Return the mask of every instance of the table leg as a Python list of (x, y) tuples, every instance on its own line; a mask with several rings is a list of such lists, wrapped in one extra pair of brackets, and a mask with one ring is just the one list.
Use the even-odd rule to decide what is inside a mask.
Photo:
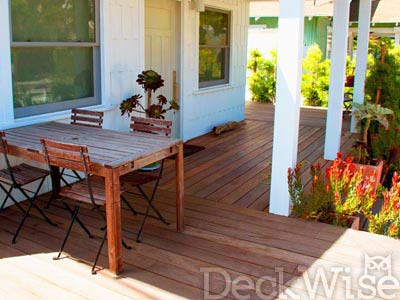
[(179, 232), (183, 232), (184, 230), (184, 159), (183, 144), (178, 145), (178, 151), (176, 160), (176, 207), (177, 227), (177, 231)]
[(120, 183), (119, 174), (118, 170), (111, 169), (107, 169), (105, 178), (106, 200), (106, 207), (107, 229), (108, 252), (109, 260), (109, 268), (111, 272), (117, 275), (122, 272), (123, 263), (122, 250), (121, 221), (120, 192)]
[(52, 179), (51, 181), (52, 185), (52, 198), (54, 199), (58, 198), (59, 193), (61, 188), (61, 181), (60, 168), (56, 166), (51, 166), (50, 171), (50, 175)]

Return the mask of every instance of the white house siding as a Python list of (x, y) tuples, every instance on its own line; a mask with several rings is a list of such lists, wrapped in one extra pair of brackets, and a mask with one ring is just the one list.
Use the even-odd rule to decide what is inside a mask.
[[(181, 91), (182, 95), (181, 126), (183, 139), (187, 140), (208, 132), (216, 125), (232, 120), (239, 121), (244, 119), (246, 64), (248, 21), (249, 10), (247, 0), (206, 1), (207, 6), (223, 9), (232, 12), (231, 58), (230, 83), (225, 86), (199, 90), (198, 85), (198, 55), (199, 17), (198, 13), (190, 7), (188, 0), (182, 2), (182, 36), (181, 63), (183, 67)], [(142, 93), (141, 88), (136, 84), (137, 75), (145, 68), (144, 49), (144, 0), (101, 0), (100, 14), (101, 46), (101, 74), (102, 104), (96, 108), (105, 111), (105, 118), (104, 127), (109, 129), (124, 130), (129, 130), (128, 118), (120, 116), (119, 103), (124, 99), (136, 93)], [(48, 121), (69, 121), (69, 111), (21, 119), (14, 121), (11, 111), (12, 105), (10, 85), (3, 82), (5, 78), (11, 78), (11, 68), (1, 68), (0, 83), (8, 88), (0, 90), (0, 129), (6, 129)], [(2, 44), (0, 48), (0, 57), (4, 57), (4, 53), (10, 56), (9, 45)], [(7, 17), (8, 9), (1, 9), (0, 14), (0, 19)], [(43, 186), (43, 191), (50, 191), (50, 181)], [(0, 0), (0, 4), (7, 7), (8, 0)], [(0, 169), (6, 166), (0, 156)], [(7, 60), (2, 59), (0, 65), (6, 66)], [(12, 163), (21, 163), (20, 159), (12, 159)], [(0, 202), (5, 197), (0, 192)], [(14, 197), (21, 199), (17, 192)]]
[[(102, 0), (100, 10), (101, 48), (101, 72), (102, 94), (102, 105), (97, 108), (105, 111), (105, 118), (104, 127), (109, 129), (128, 130), (129, 126), (128, 118), (121, 118), (118, 107), (121, 100), (135, 93), (141, 92), (139, 87), (135, 82), (138, 74), (143, 70), (144, 66), (144, 26), (143, 22), (144, 12), (144, 0)], [(4, 129), (41, 122), (53, 120), (68, 122), (69, 111), (35, 117), (27, 118), (13, 122), (5, 123), (3, 117), (4, 111), (0, 116), (0, 129)], [(0, 101), (10, 101), (6, 91), (0, 90)], [(51, 187), (50, 180), (42, 187), (42, 191), (49, 191)], [(0, 155), (0, 168), (6, 167)], [(11, 159), (12, 163), (16, 164), (22, 161), (18, 159)], [(0, 11), (0, 19), (2, 14), (7, 13), (9, 9)], [(17, 198), (22, 199), (18, 192), (13, 195)], [(0, 204), (4, 196), (0, 191)], [(2, 2), (9, 2), (6, 0), (0, 0)], [(6, 75), (2, 73), (0, 77)], [(0, 50), (4, 50), (3, 46)], [(4, 72), (2, 68), (0, 72)]]
[(128, 118), (122, 118), (118, 108), (119, 104), (122, 100), (142, 91), (136, 82), (137, 76), (144, 68), (144, 0), (105, 0), (103, 5), (102, 14), (102, 58), (102, 93), (103, 101), (109, 105), (116, 106), (116, 109), (107, 112), (105, 116), (105, 127), (110, 129), (127, 130), (128, 126)]
[[(188, 140), (197, 136), (207, 133), (215, 126), (230, 121), (240, 121), (244, 119), (246, 79), (247, 49), (247, 41), (249, 17), (249, 2), (245, 0), (210, 0), (205, 2), (206, 7), (211, 7), (226, 10), (232, 12), (231, 37), (231, 54), (230, 83), (226, 85), (222, 86), (205, 89), (199, 89), (198, 77), (199, 51), (199, 15), (195, 10), (191, 9), (190, 3), (186, 0), (183, 4), (183, 11), (182, 42), (183, 46), (182, 53), (182, 67), (183, 71), (182, 86), (182, 139)], [(190, 76), (185, 76), (185, 74), (190, 74)]]

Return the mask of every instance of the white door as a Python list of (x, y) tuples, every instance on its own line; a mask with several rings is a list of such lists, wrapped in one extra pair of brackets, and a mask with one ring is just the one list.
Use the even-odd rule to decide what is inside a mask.
[[(159, 73), (165, 81), (165, 86), (157, 92), (162, 94), (170, 100), (175, 97), (179, 103), (179, 87), (178, 89), (179, 73), (177, 61), (179, 61), (177, 49), (179, 49), (178, 41), (179, 23), (179, 3), (174, 0), (145, 0), (145, 66), (147, 70), (151, 69)], [(173, 121), (173, 137), (179, 137), (180, 133), (179, 118), (180, 112), (169, 112), (166, 118)], [(157, 101), (156, 97), (153, 97), (153, 101)]]

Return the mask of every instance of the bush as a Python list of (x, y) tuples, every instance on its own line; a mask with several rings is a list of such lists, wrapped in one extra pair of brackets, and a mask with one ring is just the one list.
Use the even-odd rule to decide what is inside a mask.
[(309, 48), (306, 56), (303, 60), (302, 94), (304, 98), (304, 104), (312, 106), (322, 106), (326, 107), (328, 105), (328, 101), (330, 69), (330, 60), (323, 60), (323, 54), (318, 45), (314, 45)]
[[(380, 104), (395, 111), (400, 113), (400, 46), (395, 47), (393, 41), (384, 39), (377, 41), (372, 41), (370, 47), (369, 63), (366, 84), (366, 100), (369, 101), (376, 102), (377, 98), (378, 90), (381, 90), (381, 95)], [(381, 56), (384, 51), (385, 55), (384, 63), (381, 63)]]
[(277, 55), (275, 50), (271, 51), (271, 57), (267, 59), (263, 58), (261, 53), (257, 50), (251, 50), (251, 57), (248, 64), (248, 69), (252, 70), (252, 74), (248, 81), (250, 90), (252, 94), (252, 101), (275, 103), (276, 87), (276, 77)]

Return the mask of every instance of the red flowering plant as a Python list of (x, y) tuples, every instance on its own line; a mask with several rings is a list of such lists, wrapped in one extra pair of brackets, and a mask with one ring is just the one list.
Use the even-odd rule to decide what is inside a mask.
[(383, 204), (380, 212), (377, 214), (369, 217), (369, 231), (373, 233), (382, 234), (392, 237), (400, 238), (400, 179), (399, 174), (395, 173), (392, 179), (392, 185), (390, 189), (383, 189), (382, 193), (383, 199)]
[(364, 176), (364, 172), (363, 168), (357, 169), (351, 158), (343, 159), (342, 154), (338, 153), (337, 158), (326, 168), (325, 177), (319, 164), (310, 167), (311, 183), (311, 189), (307, 194), (304, 190), (304, 187), (301, 181), (301, 168), (304, 164), (300, 163), (295, 169), (289, 169), (288, 173), (289, 193), (291, 197), (293, 207), (292, 211), (295, 216), (307, 219), (314, 219), (318, 216), (321, 221), (336, 225), (344, 226), (348, 226), (348, 217), (354, 216), (358, 214), (362, 214), (369, 218), (372, 214), (372, 208), (376, 199), (374, 176)]
[(310, 174), (312, 179), (310, 192), (306, 194), (305, 188), (302, 182), (302, 174), (305, 163), (299, 162), (294, 169), (288, 169), (288, 181), (289, 193), (292, 203), (292, 215), (296, 217), (311, 220), (316, 219), (321, 210), (327, 205), (327, 199), (324, 179), (322, 169), (320, 164), (312, 165), (310, 167)]
[(326, 170), (326, 177), (328, 194), (330, 204), (329, 209), (324, 211), (323, 214), (322, 219), (328, 222), (337, 225), (346, 225), (348, 217), (362, 214), (366, 217), (369, 217), (372, 213), (373, 206), (376, 200), (375, 185), (375, 173), (371, 176), (365, 176), (363, 167), (357, 169), (352, 158), (343, 159), (342, 154), (338, 153), (337, 157)]
[(144, 114), (149, 118), (161, 119), (165, 119), (165, 112), (172, 110), (179, 110), (180, 106), (175, 99), (169, 101), (165, 96), (161, 95), (157, 95), (157, 103), (153, 103), (152, 96), (156, 91), (164, 86), (164, 81), (161, 76), (156, 72), (152, 70), (147, 70), (138, 75), (137, 83), (144, 89), (146, 96), (146, 107), (141, 103), (142, 95), (137, 94), (123, 101), (120, 105), (121, 114), (122, 116), (126, 114), (129, 116), (134, 112)]

